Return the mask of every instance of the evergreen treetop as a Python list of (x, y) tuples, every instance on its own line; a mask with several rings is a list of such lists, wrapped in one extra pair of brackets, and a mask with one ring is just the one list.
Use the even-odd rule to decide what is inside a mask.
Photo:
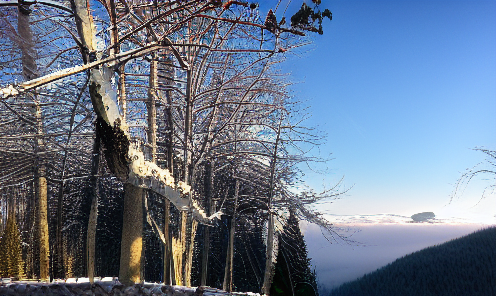
[(22, 257), (22, 252), (20, 234), (16, 220), (15, 215), (13, 210), (9, 210), (6, 226), (0, 239), (0, 277), (6, 277), (23, 278), (25, 277), (24, 270), (24, 263)]
[[(299, 221), (293, 209), (290, 210), (290, 215), (284, 227), (279, 239), (279, 248), (278, 261), (276, 267), (276, 277), (278, 265), (283, 270), (289, 270), (292, 287), (295, 295), (308, 295), (309, 291), (313, 290), (317, 296), (318, 296), (318, 293), (316, 281), (316, 274), (311, 271), (310, 264), (311, 258), (308, 257), (308, 250), (299, 226)], [(279, 258), (285, 258), (284, 262), (279, 262)], [(280, 264), (287, 264), (287, 269), (285, 266), (281, 267)], [(274, 277), (274, 285), (278, 279)]]

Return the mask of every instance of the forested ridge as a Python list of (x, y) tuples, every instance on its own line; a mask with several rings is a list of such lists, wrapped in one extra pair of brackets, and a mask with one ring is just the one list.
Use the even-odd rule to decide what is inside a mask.
[(349, 296), (353, 295), (370, 296), (375, 295), (379, 296), (396, 295), (437, 295), (496, 295), (496, 227), (493, 226), (445, 243), (427, 248), (402, 257), (372, 273), (368, 274), (357, 280), (342, 285), (331, 292), (329, 296)]

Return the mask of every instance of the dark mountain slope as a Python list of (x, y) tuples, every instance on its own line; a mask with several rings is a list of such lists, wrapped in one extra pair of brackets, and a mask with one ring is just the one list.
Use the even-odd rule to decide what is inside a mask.
[(491, 227), (445, 243), (440, 245), (427, 248), (403, 257), (357, 280), (342, 285), (331, 292), (330, 296), (345, 296), (352, 295), (367, 296), (371, 295), (386, 296), (390, 295), (401, 296), (456, 295), (481, 295), (496, 296), (496, 227)]

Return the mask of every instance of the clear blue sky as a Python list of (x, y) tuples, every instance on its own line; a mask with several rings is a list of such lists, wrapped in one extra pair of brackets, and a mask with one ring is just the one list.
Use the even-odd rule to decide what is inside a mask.
[(283, 69), (292, 73), (292, 80), (299, 83), (293, 87), (295, 96), (310, 105), (311, 118), (307, 124), (318, 127), (328, 133), (328, 142), (322, 149), (324, 155), (331, 153), (334, 160), (329, 163), (330, 173), (325, 176), (311, 176), (309, 184), (319, 189), (323, 181), (330, 185), (345, 176), (345, 186), (355, 185), (346, 196), (327, 207), (329, 214), (372, 214), (387, 213), (409, 215), (425, 211), (434, 211), (438, 216), (483, 217), (496, 223), (496, 197), (488, 198), (475, 207), (484, 187), (476, 182), (466, 190), (462, 196), (446, 207), (457, 180), (464, 170), (484, 160), (483, 153), (470, 150), (475, 147), (496, 148), (496, 1), (444, 1), (376, 0), (372, 1), (340, 0), (323, 0), (322, 9), (329, 8), (333, 14), (333, 21), (324, 21), (324, 36), (314, 36), (314, 43), (307, 53), (290, 59)]

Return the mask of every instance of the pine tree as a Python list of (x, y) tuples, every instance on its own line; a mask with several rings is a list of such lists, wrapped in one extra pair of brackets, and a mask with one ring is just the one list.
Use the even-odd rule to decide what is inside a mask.
[[(270, 296), (291, 296), (295, 295), (293, 286), (294, 287), (293, 283), (291, 279), (291, 269), (284, 253), (282, 248), (280, 247), (278, 251), (276, 262), (274, 269), (274, 274), (272, 282), (270, 289)], [(281, 239), (280, 235), (278, 239)]]
[(20, 234), (14, 213), (13, 211), (9, 211), (8, 215), (6, 228), (4, 230), (0, 240), (0, 277), (8, 277), (23, 278), (25, 277), (24, 270), (24, 263), (22, 257), (22, 252)]
[(299, 226), (299, 221), (294, 212), (294, 210), (290, 210), (290, 215), (283, 229), (280, 239), (279, 247), (281, 252), (283, 252), (288, 264), (292, 283), (295, 296), (304, 295), (309, 295), (310, 291), (314, 289), (315, 295), (318, 295), (315, 272), (312, 272), (310, 266), (310, 258), (308, 258), (308, 254), (307, 247)]

